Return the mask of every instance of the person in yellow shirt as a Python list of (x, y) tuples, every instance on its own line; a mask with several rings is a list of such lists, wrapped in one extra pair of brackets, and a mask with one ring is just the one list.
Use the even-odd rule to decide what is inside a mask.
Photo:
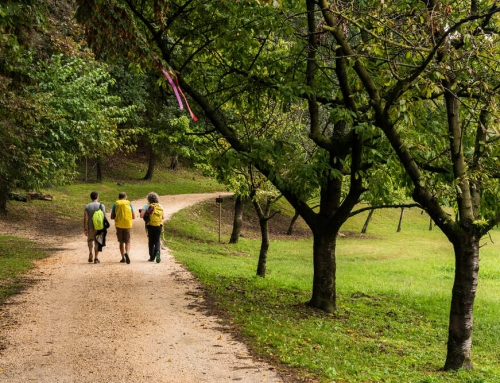
[(115, 220), (116, 233), (120, 251), (122, 258), (120, 262), (130, 264), (130, 255), (129, 257), (131, 235), (132, 221), (135, 217), (135, 213), (131, 202), (127, 200), (127, 196), (125, 192), (120, 192), (118, 198), (119, 198), (112, 207), (111, 218)]

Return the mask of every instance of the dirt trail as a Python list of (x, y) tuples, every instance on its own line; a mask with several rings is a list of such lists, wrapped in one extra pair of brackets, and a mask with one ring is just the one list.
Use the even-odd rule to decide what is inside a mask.
[[(143, 221), (136, 217), (132, 233), (131, 264), (119, 263), (120, 257), (116, 240), (114, 222), (108, 232), (107, 244), (100, 256), (101, 264), (87, 263), (88, 248), (83, 233), (58, 245), (52, 256), (39, 262), (32, 274), (37, 283), (9, 301), (0, 311), (0, 340), (4, 347), (0, 352), (0, 381), (12, 383), (41, 382), (171, 382), (175, 383), (212, 382), (282, 382), (271, 366), (253, 359), (244, 345), (231, 338), (215, 317), (209, 316), (201, 309), (201, 291), (195, 280), (168, 253), (168, 249), (163, 250), (162, 263), (148, 263), (147, 244)], [(185, 207), (216, 195), (199, 194), (191, 195), (163, 196), (160, 200), (168, 216)], [(143, 206), (145, 200), (132, 201), (136, 211)], [(107, 206), (108, 216), (111, 207)]]

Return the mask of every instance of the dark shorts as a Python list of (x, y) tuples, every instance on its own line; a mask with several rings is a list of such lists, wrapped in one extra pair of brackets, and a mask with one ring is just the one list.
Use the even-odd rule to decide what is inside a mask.
[(116, 228), (116, 233), (118, 242), (121, 243), (129, 243), (130, 241), (130, 235), (131, 229), (129, 228), (126, 229), (122, 228)]

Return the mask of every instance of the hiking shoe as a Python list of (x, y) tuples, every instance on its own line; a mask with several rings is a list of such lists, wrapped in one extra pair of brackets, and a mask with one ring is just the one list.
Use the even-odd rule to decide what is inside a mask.
[(124, 256), (125, 256), (125, 260), (127, 264), (130, 264), (130, 259), (128, 253), (125, 253)]
[(96, 264), (100, 263), (100, 261), (97, 257), (96, 259), (95, 257), (94, 264)]
[(161, 261), (160, 255), (160, 251), (157, 251), (156, 254), (156, 263), (160, 263)]
[(153, 257), (151, 258), (150, 259), (149, 257), (148, 262), (154, 262), (155, 260), (155, 258)]
[(91, 254), (89, 254), (88, 262), (91, 263), (93, 262), (93, 255)]
[(120, 263), (125, 263), (125, 258), (122, 258), (120, 261)]

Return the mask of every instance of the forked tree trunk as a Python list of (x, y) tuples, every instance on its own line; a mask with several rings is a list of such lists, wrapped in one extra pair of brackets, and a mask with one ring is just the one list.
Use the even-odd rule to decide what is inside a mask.
[(452, 297), (449, 322), (449, 330), (446, 360), (444, 370), (457, 370), (461, 368), (472, 369), (471, 353), (473, 321), (473, 308), (476, 292), (478, 280), (479, 262), (479, 237), (466, 233), (462, 233), (457, 240), (453, 243), (455, 255), (455, 276), (452, 293)]
[(234, 211), (233, 227), (231, 235), (229, 242), (231, 244), (237, 244), (241, 233), (243, 221), (244, 201), (244, 198), (240, 195), (236, 196)]
[(255, 189), (251, 191), (250, 196), (259, 220), (259, 224), (261, 231), (261, 245), (259, 255), (258, 265), (257, 270), (257, 275), (264, 278), (266, 274), (266, 270), (267, 256), (270, 242), (269, 237), (268, 221), (275, 215), (270, 215), (272, 203), (276, 201), (276, 199), (268, 197), (264, 208), (263, 210), (259, 202), (255, 197), (256, 193)]

